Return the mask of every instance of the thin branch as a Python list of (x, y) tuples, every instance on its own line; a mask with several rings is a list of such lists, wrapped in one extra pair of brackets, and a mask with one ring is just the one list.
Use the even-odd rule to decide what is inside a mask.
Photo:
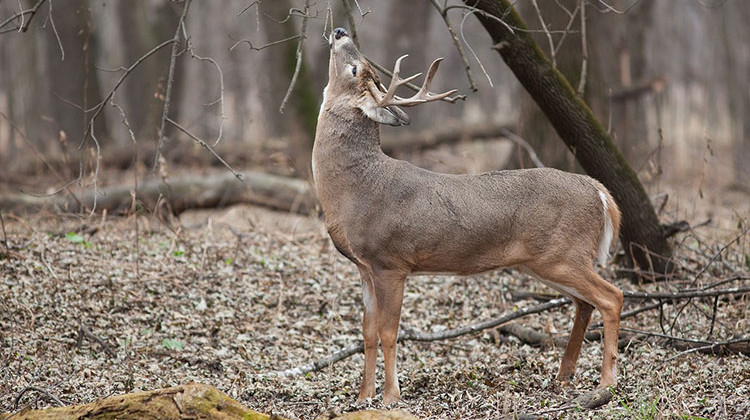
[(552, 67), (556, 69), (556, 60), (554, 43), (551, 35), (545, 23), (542, 15), (536, 0), (530, 0), (534, 8), (543, 31), (546, 36), (548, 40), (550, 50), (550, 54), (552, 65)]
[(55, 25), (52, 12), (53, 4), (52, 0), (49, 0), (49, 8), (48, 17), (50, 21), (52, 29), (58, 44), (61, 54), (61, 61), (64, 61), (65, 54), (62, 42), (58, 32)]
[(276, 45), (293, 40), (298, 39), (301, 35), (294, 35), (286, 38), (268, 43), (259, 47), (255, 47), (250, 40), (245, 39), (237, 41), (229, 48), (230, 52), (240, 44), (244, 43), (248, 44), (249, 48), (253, 50), (259, 51), (272, 46)]
[(94, 115), (90, 118), (84, 139), (79, 148), (82, 147), (89, 134), (88, 134), (96, 119), (102, 111), (105, 105), (113, 96), (120, 86), (133, 70), (149, 57), (164, 47), (177, 42), (173, 39), (169, 40), (165, 41), (153, 48), (135, 61), (132, 65), (128, 67), (117, 81), (113, 87), (101, 102), (88, 110), (84, 110), (84, 112), (95, 110)]
[[(59, 398), (52, 394), (46, 389), (34, 386), (27, 386), (21, 391), (14, 401), (14, 410), (18, 410), (18, 405), (21, 399), (26, 392), (31, 391), (35, 391), (47, 397), (55, 402), (60, 406), (65, 406), (66, 404), (59, 399)], [(6, 417), (6, 420), (10, 418), (11, 417)]]
[(581, 35), (582, 60), (579, 84), (577, 90), (578, 97), (583, 97), (587, 76), (588, 53), (586, 33), (586, 0), (580, 0)]
[(174, 81), (174, 73), (178, 51), (180, 33), (190, 6), (190, 0), (184, 0), (185, 3), (173, 37), (171, 40), (172, 48), (166, 88), (162, 116), (158, 133), (158, 137), (157, 146), (154, 159), (153, 170), (157, 169), (160, 163), (160, 155), (164, 140), (165, 126), (168, 116), (170, 104), (172, 89)]
[(351, 33), (351, 37), (356, 47), (359, 49), (359, 45), (357, 32), (351, 4), (351, 0), (341, 0), (344, 7), (347, 20), (349, 24), (349, 28)]
[(490, 87), (494, 87), (493, 83), (490, 77), (488, 72), (487, 72), (478, 56), (474, 50), (471, 46), (466, 40), (464, 33), (464, 25), (468, 17), (472, 15), (475, 12), (468, 12), (463, 15), (461, 22), (459, 27), (462, 39), (465, 44), (474, 57), (489, 83)]
[[(521, 317), (569, 304), (570, 300), (562, 298), (553, 300), (542, 304), (522, 308), (514, 312), (478, 323), (455, 329), (430, 334), (411, 331), (403, 331), (399, 333), (397, 342), (412, 341), (430, 342), (454, 338), (464, 335), (476, 333), (495, 327)], [(358, 353), (364, 352), (364, 344), (360, 341), (330, 355), (298, 367), (281, 371), (270, 372), (253, 376), (259, 379), (274, 377), (288, 377), (301, 375), (320, 370), (332, 364)]]
[(564, 41), (569, 33), (571, 33), (571, 28), (576, 19), (580, 8), (580, 2), (576, 7), (573, 12), (570, 12), (560, 4), (558, 0), (555, 0), (562, 9), (566, 11), (570, 17), (570, 19), (558, 42), (557, 46), (555, 48), (555, 54), (557, 54), (562, 46)]
[(448, 18), (447, 11), (439, 4), (437, 0), (430, 0), (433, 5), (443, 19), (450, 34), (455, 47), (460, 56), (463, 63), (469, 84), (472, 91), (476, 92), (478, 89), (473, 79), (470, 66), (463, 48), (453, 27)]
[(138, 195), (138, 169), (137, 171), (138, 154), (137, 143), (135, 135), (129, 123), (124, 109), (114, 102), (114, 96), (111, 101), (111, 106), (116, 108), (119, 112), (121, 116), (121, 121), (127, 130), (133, 146), (133, 178), (132, 205), (134, 218), (135, 238), (134, 242), (135, 250), (135, 271), (136, 279), (140, 279), (140, 266), (139, 261), (140, 257), (139, 234), (139, 229), (137, 205)]
[(216, 152), (213, 149), (210, 145), (203, 140), (196, 136), (190, 132), (185, 128), (178, 123), (167, 116), (166, 121), (173, 125), (192, 139), (205, 148), (230, 171), (238, 180), (243, 181), (244, 179), (244, 175), (236, 171)]
[[(0, 33), (4, 33), (14, 31), (18, 29), (19, 32), (26, 32), (33, 18), (36, 14), (39, 8), (44, 4), (46, 0), (38, 0), (37, 2), (31, 9), (21, 10), (20, 4), (20, 0), (19, 1), (19, 12), (11, 16), (1, 23), (0, 24), (0, 30), (15, 20), (19, 19), (21, 20), (21, 24), (14, 28), (0, 32)], [(26, 15), (29, 15), (28, 19), (25, 18)]]
[(82, 343), (83, 338), (86, 337), (90, 342), (99, 344), (104, 351), (110, 356), (114, 358), (117, 356), (115, 351), (103, 340), (92, 333), (88, 327), (82, 323), (80, 323), (79, 326), (77, 345), (79, 348)]
[(0, 225), (2, 226), (3, 240), (4, 245), (5, 249), (5, 254), (6, 258), (10, 258), (10, 249), (8, 243), (6, 231), (5, 227), (4, 218), (2, 213), (2, 209), (0, 209)]
[[(745, 343), (750, 342), (750, 337), (743, 337), (745, 338), (740, 338), (718, 342), (714, 342), (701, 346), (691, 348), (678, 353), (675, 355), (664, 360), (660, 363), (664, 364), (690, 353), (696, 352), (700, 352), (705, 353), (714, 349), (722, 347), (727, 347), (733, 344)], [(731, 349), (728, 350), (731, 352)]]
[(239, 12), (235, 15), (239, 17), (241, 15), (249, 9), (254, 5), (255, 5), (260, 2), (258, 1), (260, 0), (254, 0)]
[(698, 297), (712, 297), (731, 294), (739, 294), (750, 293), (750, 287), (739, 287), (735, 288), (714, 290), (691, 290), (673, 293), (665, 292), (642, 292), (624, 291), (623, 294), (626, 299), (633, 299), (637, 300), (646, 299), (690, 299)]
[(310, 0), (305, 0), (305, 3), (300, 33), (296, 53), (295, 52), (296, 60), (295, 69), (287, 91), (279, 107), (279, 112), (283, 114), (285, 109), (286, 104), (294, 88), (302, 65), (304, 44), (306, 37), (305, 35), (308, 21), (308, 13), (310, 5)]
[(520, 146), (528, 153), (529, 157), (535, 165), (539, 168), (545, 167), (531, 146), (522, 138), (516, 134), (507, 129), (503, 129), (502, 132), (505, 137), (509, 140), (514, 142)]
[(206, 61), (212, 64), (215, 68), (219, 75), (220, 93), (219, 99), (204, 106), (211, 106), (218, 102), (220, 107), (219, 126), (217, 136), (212, 146), (217, 146), (223, 135), (223, 128), (227, 117), (224, 111), (224, 82), (223, 73), (217, 62), (212, 57), (203, 57), (196, 54), (191, 41), (183, 24), (183, 35), (186, 40), (186, 48), (192, 58), (202, 61)]

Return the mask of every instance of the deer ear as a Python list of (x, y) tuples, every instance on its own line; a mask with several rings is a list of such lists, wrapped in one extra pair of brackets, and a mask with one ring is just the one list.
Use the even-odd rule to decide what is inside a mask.
[(384, 107), (385, 108), (379, 107), (372, 101), (368, 101), (358, 107), (367, 117), (376, 122), (393, 126), (410, 125), (410, 117), (402, 110), (396, 106)]

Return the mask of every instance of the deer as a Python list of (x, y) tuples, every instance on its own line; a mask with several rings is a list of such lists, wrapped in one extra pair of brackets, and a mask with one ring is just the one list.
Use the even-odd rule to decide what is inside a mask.
[(435, 173), (385, 155), (380, 144), (380, 125), (407, 126), (411, 119), (401, 108), (437, 101), (454, 94), (456, 90), (436, 94), (428, 91), (442, 59), (433, 61), (418, 92), (408, 99), (396, 95), (396, 90), (422, 74), (403, 78), (399, 75), (402, 56), (395, 63), (390, 84), (386, 88), (344, 28), (334, 28), (329, 37), (329, 76), (318, 118), (312, 154), (313, 183), (321, 207), (325, 226), (336, 249), (357, 266), (362, 281), (364, 366), (358, 397), (359, 402), (375, 397), (375, 372), (379, 343), (383, 350), (385, 377), (382, 404), (387, 405), (400, 400), (396, 347), (406, 278), (411, 275), (436, 274), (470, 275), (504, 267), (517, 267), (570, 299), (577, 310), (556, 378), (566, 385), (573, 378), (584, 335), (594, 307), (601, 313), (604, 333), (600, 389), (616, 385), (617, 344), (623, 295), (619, 288), (602, 278), (595, 269), (596, 262), (603, 265), (618, 235), (621, 215), (613, 197), (602, 184), (590, 177), (549, 168), (502, 170), (476, 175)]

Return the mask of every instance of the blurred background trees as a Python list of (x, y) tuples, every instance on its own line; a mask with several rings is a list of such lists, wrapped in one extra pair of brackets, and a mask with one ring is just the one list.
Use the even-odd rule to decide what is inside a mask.
[[(204, 173), (222, 164), (195, 141), (199, 137), (231, 165), (308, 178), (315, 123), (327, 75), (327, 35), (334, 26), (355, 27), (363, 53), (388, 69), (401, 53), (411, 55), (404, 63), (404, 73), (423, 71), (433, 57), (446, 57), (434, 86), (436, 92), (457, 87), (467, 100), (411, 110), (413, 123), (409, 130), (383, 127), (384, 140), (401, 139), (410, 134), (453, 129), (458, 145), (426, 151), (396, 150), (392, 152), (426, 167), (444, 171), (480, 171), (533, 165), (523, 148), (497, 137), (470, 143), (466, 129), (485, 124), (507, 127), (529, 143), (546, 165), (571, 170), (581, 170), (544, 116), (491, 47), (487, 35), (470, 11), (449, 0), (447, 14), (468, 60), (478, 91), (471, 89), (464, 64), (435, 5), (443, 7), (443, 1), (305, 0), (264, 0), (192, 1), (182, 22), (185, 1), (155, 0), (132, 1), (116, 0), (24, 0), (0, 3), (0, 180), (0, 191), (54, 192), (75, 183), (81, 189), (121, 182), (118, 170), (132, 171), (141, 179), (157, 176), (156, 166), (163, 168), (161, 174)], [(515, 3), (537, 44), (580, 93), (654, 196), (661, 192), (659, 185), (667, 170), (672, 177), (698, 172), (706, 157), (718, 151), (728, 157), (728, 185), (747, 191), (750, 168), (750, 2), (735, 0), (706, 0), (675, 3), (668, 0), (522, 0)], [(148, 53), (177, 34), (178, 43), (174, 63), (168, 123), (162, 121), (172, 58), (172, 44)], [(165, 124), (162, 162), (154, 162), (161, 124)], [(302, 55), (297, 69), (298, 45), (304, 39)], [(283, 101), (296, 71), (297, 75), (288, 99)], [(92, 126), (94, 138), (85, 134), (95, 114)]]

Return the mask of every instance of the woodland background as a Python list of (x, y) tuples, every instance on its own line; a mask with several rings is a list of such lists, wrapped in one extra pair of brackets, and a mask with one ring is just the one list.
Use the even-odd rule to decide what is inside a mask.
[[(168, 387), (195, 381), (212, 385), (249, 407), (294, 418), (362, 409), (355, 401), (362, 359), (357, 355), (303, 376), (267, 379), (262, 373), (295, 368), (360, 340), (361, 298), (356, 270), (331, 245), (310, 194), (310, 152), (328, 64), (328, 33), (338, 25), (356, 33), (363, 54), (386, 69), (404, 53), (403, 75), (424, 71), (432, 59), (445, 56), (432, 91), (457, 88), (465, 100), (410, 108), (411, 126), (381, 129), (387, 153), (433, 170), (460, 173), (535, 166), (530, 150), (546, 165), (581, 172), (573, 156), (494, 49), (475, 12), (441, 0), (192, 0), (0, 0), (0, 371), (0, 413), (91, 402), (107, 396)], [(520, 0), (513, 2), (540, 47), (586, 101), (639, 176), (663, 225), (673, 226), (670, 237), (677, 274), (657, 283), (633, 283), (621, 248), (602, 275), (626, 291), (620, 354), (621, 380), (613, 401), (599, 411), (575, 414), (595, 418), (747, 418), (750, 414), (749, 312), (750, 248), (750, 1), (734, 0)], [(571, 305), (561, 304), (513, 324), (448, 341), (401, 344), (398, 363), (404, 400), (395, 407), (422, 417), (483, 418), (528, 412), (555, 416), (569, 399), (594, 386), (601, 358), (595, 313), (572, 390), (553, 383), (561, 350), (555, 347), (571, 325)], [(402, 320), (404, 330), (437, 333), (554, 299), (547, 289), (521, 273), (505, 270), (471, 277), (431, 276), (408, 281)], [(445, 12), (464, 54), (457, 49), (439, 9)], [(253, 193), (236, 192), (240, 177)], [(153, 200), (142, 187), (157, 185)], [(84, 196), (98, 198), (95, 208)]]

